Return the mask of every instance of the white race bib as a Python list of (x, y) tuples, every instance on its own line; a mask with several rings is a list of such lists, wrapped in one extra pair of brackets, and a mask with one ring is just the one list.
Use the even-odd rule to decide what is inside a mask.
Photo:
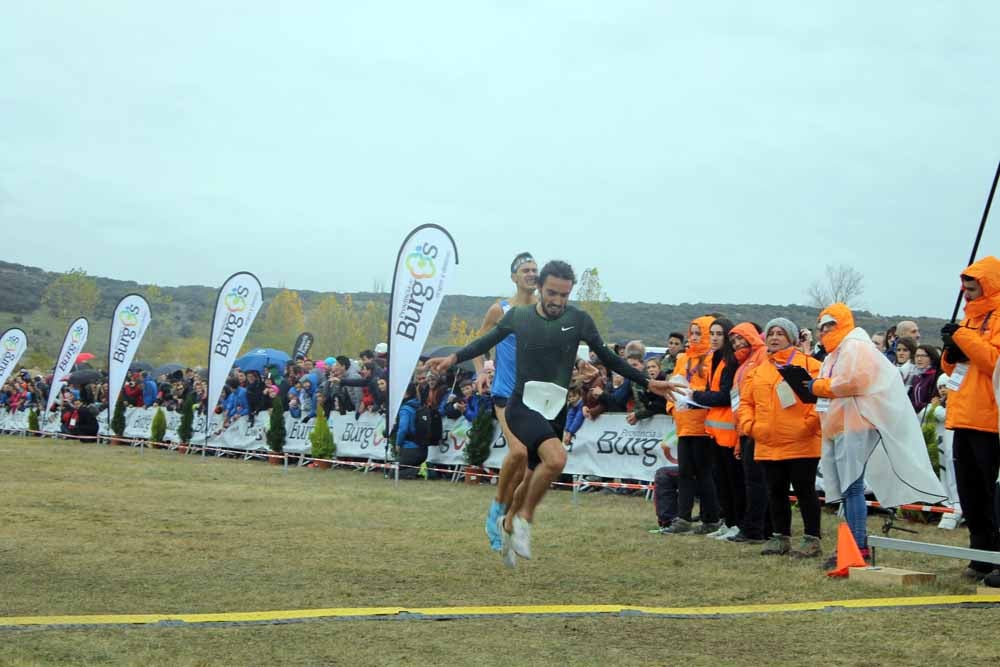
[(830, 399), (821, 397), (817, 399), (815, 406), (815, 411), (820, 414), (826, 413), (828, 411), (830, 404)]
[(796, 397), (794, 392), (786, 381), (782, 380), (776, 387), (776, 389), (780, 404), (783, 409), (786, 409), (792, 406), (796, 403)]
[(962, 362), (955, 366), (946, 386), (949, 391), (958, 391), (960, 388), (969, 370), (969, 364), (966, 362)]
[(567, 389), (552, 383), (536, 381), (529, 381), (524, 384), (523, 395), (523, 402), (525, 406), (539, 413), (548, 420), (554, 420), (566, 405)]

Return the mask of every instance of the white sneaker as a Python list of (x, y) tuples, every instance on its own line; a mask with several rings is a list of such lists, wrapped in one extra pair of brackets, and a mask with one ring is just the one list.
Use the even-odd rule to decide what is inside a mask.
[(716, 540), (727, 540), (732, 537), (735, 537), (739, 532), (739, 526), (734, 526), (729, 528), (723, 533), (715, 537)]
[(940, 520), (938, 527), (943, 529), (952, 530), (956, 529), (960, 525), (962, 518), (961, 514), (955, 512), (948, 514), (944, 514)]
[(509, 533), (503, 528), (504, 516), (502, 515), (497, 518), (496, 525), (500, 535), (501, 543), (500, 554), (504, 565), (512, 570), (516, 567), (516, 555), (512, 547), (511, 533)]
[(511, 546), (513, 551), (519, 556), (526, 559), (531, 559), (530, 542), (530, 538), (531, 524), (517, 515), (514, 515), (512, 522), (513, 531), (511, 535)]
[(724, 522), (720, 522), (719, 528), (712, 532), (706, 534), (705, 536), (709, 538), (717, 538), (721, 535), (726, 534), (729, 529)]

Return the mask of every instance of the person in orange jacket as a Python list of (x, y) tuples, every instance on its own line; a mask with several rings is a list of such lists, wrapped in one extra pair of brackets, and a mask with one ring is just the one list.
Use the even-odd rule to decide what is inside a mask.
[[(709, 330), (716, 317), (705, 315), (692, 321), (689, 328), (689, 345), (686, 351), (678, 356), (671, 380), (688, 388), (667, 403), (667, 413), (673, 415), (678, 439), (679, 497), (678, 502), (678, 515), (670, 525), (660, 532), (664, 534), (691, 533), (704, 535), (717, 531), (720, 526), (717, 493), (713, 475), (714, 444), (708, 435), (705, 426), (708, 410), (704, 407), (692, 404), (692, 392), (708, 389), (711, 358)], [(692, 526), (692, 512), (696, 492), (700, 499), (700, 526)]]
[[(741, 434), (733, 452), (734, 456), (742, 465), (745, 495), (743, 519), (738, 534), (725, 538), (729, 541), (739, 543), (761, 544), (773, 533), (768, 510), (768, 492), (762, 464), (754, 458), (755, 444), (752, 438), (743, 434), (743, 430), (737, 421), (737, 431)], [(735, 357), (739, 366), (735, 374), (731, 398), (731, 405), (735, 419), (738, 415), (741, 388), (752, 370), (768, 360), (766, 348), (758, 325), (745, 321), (735, 326), (729, 334)]]
[[(945, 427), (953, 432), (953, 460), (959, 496), (970, 537), (970, 548), (1000, 552), (1000, 535), (994, 512), (994, 505), (1000, 468), (1000, 439), (998, 435), (998, 409), (992, 379), (1000, 353), (1000, 259), (990, 256), (977, 261), (962, 272), (961, 277), (965, 303), (965, 317), (959, 324), (947, 323), (941, 331), (944, 348), (941, 367), (949, 376), (949, 395)], [(964, 573), (967, 578), (978, 580), (989, 574), (995, 566), (986, 562), (972, 561)]]
[[(778, 371), (791, 364), (804, 368), (813, 379), (818, 375), (820, 363), (793, 347), (798, 338), (799, 328), (787, 318), (774, 318), (765, 326), (768, 361), (753, 369), (741, 388), (738, 418), (745, 434), (755, 440), (755, 460), (763, 463), (769, 492), (769, 507), (774, 533), (761, 551), (762, 555), (781, 555), (789, 553), (798, 558), (821, 556), (820, 506), (815, 487), (816, 474), (821, 451), (820, 422), (812, 404), (803, 403)], [(804, 525), (804, 533), (797, 548), (791, 549), (791, 509), (788, 491), (790, 484), (797, 498)]]
[[(897, 370), (875, 346), (866, 331), (856, 327), (851, 310), (844, 303), (836, 303), (822, 310), (818, 319), (820, 338), (827, 355), (823, 362), (819, 378), (806, 382), (806, 388), (819, 398), (815, 409), (820, 415), (823, 442), (820, 466), (827, 503), (843, 500), (844, 517), (864, 558), (868, 558), (865, 489), (866, 480), (883, 507), (895, 507), (911, 503), (935, 503), (948, 499), (931, 465), (919, 423)], [(835, 567), (837, 562), (835, 554), (824, 566), (828, 569)]]
[(709, 334), (711, 353), (709, 388), (693, 392), (692, 398), (696, 403), (709, 407), (704, 428), (715, 444), (714, 462), (715, 482), (721, 509), (722, 521), (718, 530), (707, 535), (721, 540), (736, 536), (743, 521), (745, 495), (742, 466), (735, 456), (734, 451), (739, 439), (731, 403), (735, 374), (739, 366), (729, 336), (734, 324), (726, 318), (718, 318), (710, 325)]

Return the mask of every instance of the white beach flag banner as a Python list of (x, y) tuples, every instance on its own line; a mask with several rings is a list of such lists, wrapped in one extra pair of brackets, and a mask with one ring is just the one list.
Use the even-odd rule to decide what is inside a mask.
[(151, 320), (151, 310), (147, 301), (139, 294), (129, 294), (121, 299), (115, 309), (111, 324), (109, 339), (109, 360), (108, 373), (109, 391), (108, 416), (109, 422), (128, 372), (143, 337)]
[(4, 332), (0, 337), (0, 387), (4, 384), (11, 374), (27, 348), (27, 336), (25, 332), (19, 328), (11, 328)]
[(262, 300), (262, 287), (256, 276), (248, 272), (239, 272), (227, 279), (220, 289), (212, 324), (212, 331), (208, 365), (209, 377), (207, 400), (207, 410), (212, 413), (221, 394), (226, 379), (237, 357), (255, 318), (260, 309)]
[(69, 327), (56, 362), (45, 411), (48, 413), (58, 396), (74, 366), (77, 358), (85, 346), (89, 333), (89, 321), (84, 317), (80, 317), (71, 323)]
[(389, 377), (386, 433), (390, 433), (405, 391), (445, 294), (448, 281), (458, 263), (458, 254), (453, 238), (444, 228), (433, 224), (426, 224), (416, 228), (407, 236), (399, 251), (393, 279), (390, 306), (388, 335)]

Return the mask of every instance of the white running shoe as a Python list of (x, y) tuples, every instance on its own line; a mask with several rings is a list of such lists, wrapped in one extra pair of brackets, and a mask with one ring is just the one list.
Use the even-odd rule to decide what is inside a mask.
[(519, 556), (526, 559), (531, 559), (530, 540), (531, 524), (517, 515), (514, 515), (512, 522), (513, 531), (511, 535), (511, 542), (512, 550)]
[(735, 537), (739, 532), (739, 526), (734, 526), (729, 528), (723, 533), (715, 537), (716, 540), (727, 540), (732, 537)]
[(511, 533), (508, 533), (504, 528), (504, 515), (500, 515), (496, 521), (496, 526), (500, 536), (501, 545), (499, 550), (503, 562), (506, 567), (513, 569), (516, 567), (516, 555), (512, 547)]
[(961, 513), (944, 514), (941, 518), (938, 527), (943, 529), (952, 530), (956, 529), (960, 525), (962, 518)]
[(709, 538), (717, 538), (721, 535), (726, 535), (729, 529), (724, 522), (720, 522), (719, 528), (712, 532), (706, 534), (705, 536)]

